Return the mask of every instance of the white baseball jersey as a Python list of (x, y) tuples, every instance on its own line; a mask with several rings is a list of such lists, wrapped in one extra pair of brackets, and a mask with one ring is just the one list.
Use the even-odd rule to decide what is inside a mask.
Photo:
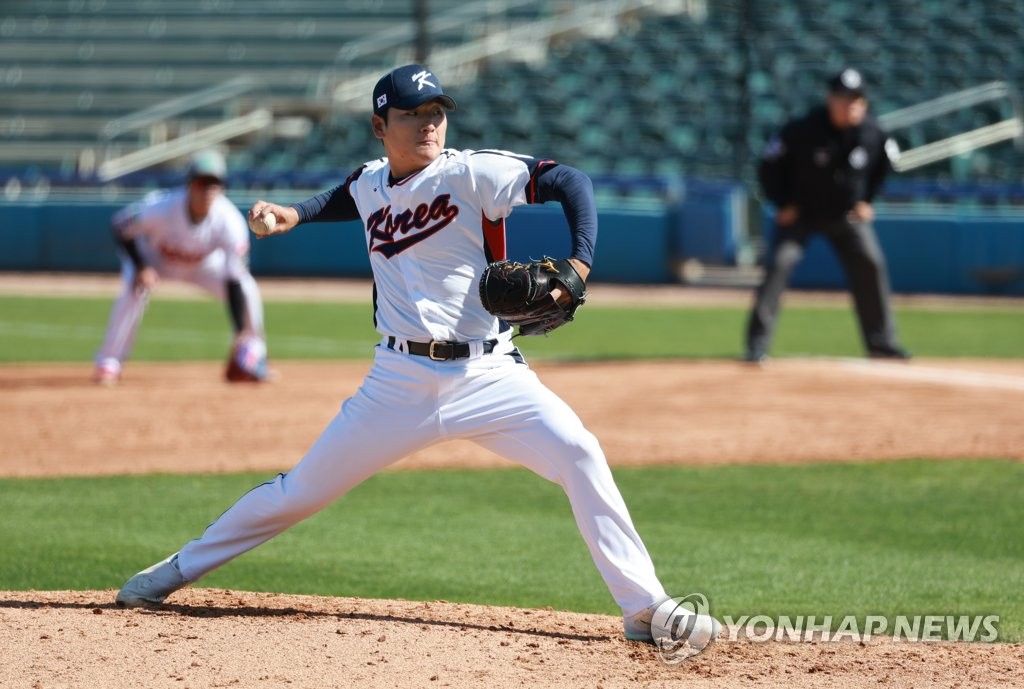
[(502, 151), (446, 150), (424, 170), (389, 185), (390, 167), (385, 159), (368, 163), (348, 188), (366, 225), (368, 249), (377, 290), (377, 329), (384, 334), (415, 340), (469, 341), (493, 338), (497, 333), (497, 320), (482, 307), (477, 286), (482, 270), (490, 260), (504, 258), (504, 220), (515, 206), (527, 203), (526, 189), (531, 174), (524, 157)]
[(138, 202), (129, 206), (115, 214), (113, 222), (121, 237), (141, 239), (140, 250), (158, 268), (165, 264), (195, 264), (205, 260), (216, 251), (224, 251), (225, 260), (225, 279), (240, 279), (248, 272), (243, 261), (249, 251), (248, 229), (244, 217), (234, 204), (225, 196), (218, 196), (213, 203), (207, 216), (197, 224), (192, 222), (187, 209), (187, 188), (152, 192)]

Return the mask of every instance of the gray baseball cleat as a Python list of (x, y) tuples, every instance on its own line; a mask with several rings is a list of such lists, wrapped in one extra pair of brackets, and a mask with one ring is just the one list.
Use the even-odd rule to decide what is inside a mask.
[[(718, 637), (722, 627), (720, 622), (712, 616), (702, 613), (694, 613), (679, 608), (672, 614), (691, 616), (695, 618), (691, 625), (683, 625), (683, 629), (688, 629), (687, 638), (674, 640), (686, 641), (694, 648), (701, 650)], [(670, 607), (675, 607), (670, 598), (629, 616), (624, 616), (624, 631), (626, 639), (651, 643), (656, 643), (652, 629), (652, 622), (659, 609), (667, 603), (671, 603)], [(666, 629), (659, 629), (659, 637), (670, 632)]]
[(178, 565), (177, 558), (177, 552), (167, 558), (136, 574), (127, 581), (117, 595), (116, 602), (119, 606), (131, 608), (144, 607), (153, 607), (161, 605), (167, 596), (185, 586), (189, 583), (182, 575)]

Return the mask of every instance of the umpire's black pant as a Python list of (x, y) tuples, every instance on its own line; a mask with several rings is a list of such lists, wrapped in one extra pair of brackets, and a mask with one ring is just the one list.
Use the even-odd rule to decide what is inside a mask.
[(886, 264), (872, 224), (868, 222), (855, 222), (843, 219), (836, 221), (811, 225), (799, 221), (792, 226), (778, 228), (763, 281), (756, 291), (755, 302), (748, 322), (746, 336), (747, 354), (766, 355), (770, 349), (781, 298), (794, 268), (804, 255), (806, 244), (814, 232), (820, 232), (828, 239), (843, 265), (854, 300), (864, 344), (869, 353), (884, 353), (898, 350), (895, 325), (889, 303), (890, 288)]

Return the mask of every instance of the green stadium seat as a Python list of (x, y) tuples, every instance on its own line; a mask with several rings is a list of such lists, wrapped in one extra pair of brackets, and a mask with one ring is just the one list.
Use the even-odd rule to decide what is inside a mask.
[[(554, 156), (590, 170), (663, 171), (720, 177), (741, 172), (745, 183), (755, 186), (751, 162), (782, 123), (822, 100), (825, 76), (847, 63), (867, 71), (875, 113), (887, 112), (993, 79), (1024, 85), (1024, 3), (1019, 0), (895, 0), (889, 3), (807, 0), (784, 3), (749, 3), (750, 21), (743, 34), (745, 2), (709, 2), (704, 20), (676, 14), (636, 12), (612, 36), (565, 35), (526, 62), (496, 56), (483, 63), (472, 80), (447, 86), (464, 106), (451, 116), (451, 144), (462, 147), (498, 147)], [(283, 142), (258, 137), (233, 147), (231, 165), (262, 167), (350, 168), (381, 153), (380, 143), (370, 135), (365, 113), (333, 113), (318, 86), (344, 67), (344, 49), (354, 41), (410, 18), (411, 4), (406, 0), (341, 0), (329, 3), (301, 3), (302, 11), (267, 10), (273, 3), (206, 2), (184, 5), (174, 0), (75, 2), (34, 1), (3, 3), (0, 9), (0, 72), (7, 80), (0, 108), (0, 159), (19, 142), (40, 140), (65, 151), (95, 145), (98, 127), (110, 119), (244, 72), (258, 74), (267, 87), (257, 95), (288, 109), (299, 103), (320, 114), (308, 140)], [(1024, 180), (1024, 157), (1007, 144), (920, 170), (918, 174), (973, 179)], [(943, 118), (900, 134), (901, 143), (916, 145), (1004, 117), (1003, 111), (980, 109), (962, 116)], [(265, 26), (267, 11), (285, 13), (281, 29), (291, 38), (288, 51), (264, 51), (253, 28)], [(548, 12), (543, 2), (506, 12), (504, 22)], [(384, 71), (397, 53), (363, 57), (360, 68)], [(467, 2), (435, 0), (431, 12), (462, 11)], [(462, 27), (459, 37), (439, 36), (434, 49), (462, 42), (473, 30)], [(223, 108), (197, 113), (197, 122), (224, 118)], [(42, 7), (50, 18), (33, 27)], [(53, 160), (53, 166), (70, 164), (64, 155)]]

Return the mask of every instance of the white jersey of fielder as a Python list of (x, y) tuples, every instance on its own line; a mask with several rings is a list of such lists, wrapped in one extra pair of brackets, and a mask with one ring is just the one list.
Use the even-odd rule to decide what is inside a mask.
[(216, 198), (207, 216), (197, 224), (192, 222), (187, 209), (187, 189), (180, 188), (175, 190), (154, 192), (115, 214), (113, 222), (121, 237), (141, 239), (139, 248), (150, 264), (158, 268), (201, 263), (219, 250), (225, 253), (224, 279), (240, 280), (247, 272), (244, 262), (250, 247), (246, 222), (238, 208), (226, 197), (222, 195)]
[(528, 203), (527, 194), (532, 158), (503, 151), (446, 150), (425, 169), (389, 185), (390, 167), (386, 159), (369, 162), (349, 184), (349, 191), (364, 222), (371, 266), (376, 286), (376, 328), (383, 334), (409, 340), (473, 341), (493, 338), (498, 334), (499, 322), (482, 307), (477, 283), (487, 262), (505, 258), (504, 221), (515, 206)]

